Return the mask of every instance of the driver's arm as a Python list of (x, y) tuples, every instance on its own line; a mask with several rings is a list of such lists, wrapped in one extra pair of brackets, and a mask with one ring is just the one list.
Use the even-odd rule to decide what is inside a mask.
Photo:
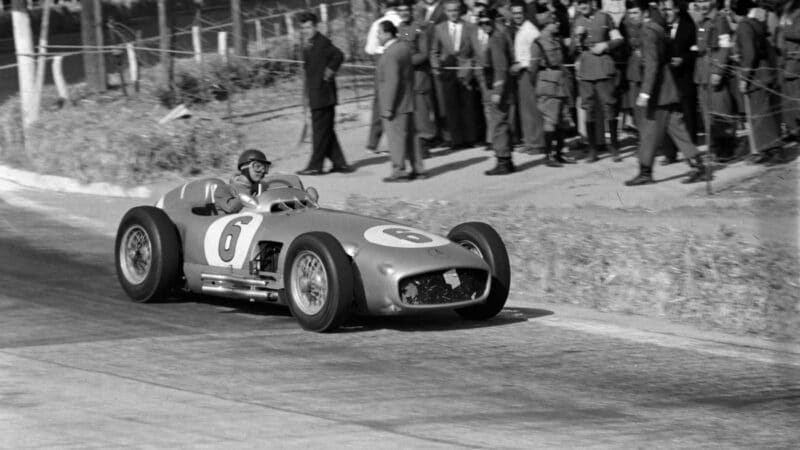
[(226, 184), (218, 187), (214, 193), (214, 205), (218, 211), (230, 214), (239, 212), (244, 207), (237, 192), (232, 186)]

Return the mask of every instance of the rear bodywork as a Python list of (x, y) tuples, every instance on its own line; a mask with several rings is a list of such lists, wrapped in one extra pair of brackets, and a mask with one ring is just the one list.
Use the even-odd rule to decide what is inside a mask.
[(213, 194), (223, 183), (217, 179), (198, 180), (174, 189), (163, 196), (156, 205), (167, 213), (179, 232), (183, 251), (183, 268), (188, 289), (193, 292), (270, 301), (285, 304), (283, 273), (291, 263), (286, 261), (287, 248), (300, 235), (311, 232), (325, 232), (335, 237), (350, 258), (355, 278), (355, 303), (357, 310), (374, 314), (390, 314), (466, 306), (486, 301), (491, 285), (490, 268), (480, 256), (443, 237), (391, 221), (319, 207), (314, 197), (304, 190), (300, 179), (293, 175), (269, 175), (262, 182), (262, 189), (255, 201), (236, 214), (216, 215), (213, 206)]

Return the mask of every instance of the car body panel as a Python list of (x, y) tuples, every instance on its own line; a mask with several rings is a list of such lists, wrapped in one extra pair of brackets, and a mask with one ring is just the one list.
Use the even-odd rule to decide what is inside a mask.
[[(184, 272), (190, 291), (202, 292), (204, 274), (264, 279), (269, 289), (279, 291), (284, 288), (283, 273), (289, 264), (286, 260), (288, 247), (298, 236), (312, 232), (326, 232), (335, 237), (352, 260), (356, 281), (356, 305), (363, 311), (375, 314), (388, 314), (463, 306), (484, 301), (491, 285), (489, 266), (481, 257), (441, 236), (388, 220), (319, 207), (295, 176), (268, 175), (262, 184), (271, 186), (262, 191), (255, 202), (248, 204), (239, 214), (209, 215), (204, 207), (213, 201), (213, 192), (221, 186), (218, 179), (199, 180), (177, 188), (164, 195), (157, 205), (165, 211), (178, 229), (183, 250)], [(486, 278), (484, 291), (458, 302), (443, 304), (409, 304), (403, 301), (399, 285), (401, 280), (422, 274), (446, 272), (452, 269), (482, 271)], [(250, 263), (259, 255), (260, 243), (272, 243), (280, 247), (275, 272), (253, 271)], [(281, 296), (277, 301), (283, 303), (286, 299)], [(272, 183), (280, 179), (287, 183)]]

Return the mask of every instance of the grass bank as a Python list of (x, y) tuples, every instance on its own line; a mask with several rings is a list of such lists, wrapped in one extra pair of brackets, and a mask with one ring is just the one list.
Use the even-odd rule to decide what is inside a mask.
[(798, 281), (799, 268), (797, 249), (773, 242), (752, 242), (724, 227), (711, 232), (700, 233), (664, 224), (656, 229), (625, 221), (623, 213), (610, 210), (600, 219), (593, 218), (592, 214), (571, 210), (563, 214), (543, 213), (535, 208), (514, 208), (439, 201), (413, 202), (352, 196), (346, 207), (362, 214), (393, 218), (410, 225), (445, 234), (457, 223), (475, 220), (487, 221), (498, 230), (507, 245), (512, 267), (512, 294), (533, 304), (567, 303), (604, 311), (659, 317), (736, 334), (750, 334), (777, 340), (800, 341), (800, 287)]

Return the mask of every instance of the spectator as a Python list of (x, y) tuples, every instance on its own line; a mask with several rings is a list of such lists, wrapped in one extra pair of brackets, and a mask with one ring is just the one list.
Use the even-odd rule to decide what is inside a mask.
[(526, 5), (522, 0), (513, 0), (511, 4), (512, 19), (516, 27), (516, 33), (514, 37), (514, 62), (511, 67), (511, 73), (516, 76), (517, 92), (517, 102), (523, 141), (527, 152), (532, 153), (540, 153), (544, 148), (544, 140), (542, 118), (541, 114), (536, 105), (536, 97), (534, 83), (530, 73), (531, 56), (530, 52), (533, 41), (539, 36), (540, 32), (532, 22), (525, 17)]
[[(687, 12), (686, 4), (681, 0), (665, 0), (660, 4), (668, 25), (670, 65), (681, 99), (681, 103), (688, 132), (693, 142), (697, 144), (697, 89), (693, 76), (695, 64), (695, 53), (692, 49), (697, 43), (697, 26)], [(661, 150), (664, 156), (662, 163), (664, 165), (673, 163), (677, 161), (677, 147), (668, 139), (663, 142)]]
[(479, 26), (489, 39), (479, 44), (476, 60), (477, 65), (482, 68), (477, 76), (483, 97), (489, 129), (492, 130), (491, 143), (497, 159), (497, 165), (484, 173), (487, 175), (503, 175), (513, 173), (515, 169), (512, 159), (511, 144), (511, 136), (509, 126), (509, 112), (513, 94), (513, 85), (509, 83), (509, 75), (508, 70), (512, 60), (512, 51), (513, 45), (510, 35), (498, 21), (494, 10), (490, 10), (480, 13), (478, 20)]
[(699, 157), (697, 148), (691, 140), (683, 120), (683, 114), (680, 104), (680, 96), (670, 69), (670, 60), (667, 48), (666, 22), (656, 6), (643, 7), (644, 15), (644, 22), (642, 34), (643, 76), (641, 91), (637, 99), (637, 106), (646, 108), (639, 148), (639, 159), (640, 171), (637, 176), (625, 182), (628, 187), (653, 183), (652, 167), (658, 145), (667, 134), (683, 153), (691, 167), (696, 168), (683, 183), (699, 182), (711, 174)]
[(777, 41), (781, 57), (781, 64), (783, 77), (781, 91), (783, 95), (782, 109), (784, 122), (790, 139), (800, 140), (800, 0), (789, 0), (783, 8), (779, 23), (777, 35)]
[(413, 20), (410, 2), (406, 1), (397, 6), (397, 11), (401, 18), (398, 28), (397, 38), (406, 43), (409, 47), (412, 54), (411, 58), (414, 70), (414, 123), (416, 132), (423, 150), (423, 154), (427, 154), (428, 149), (432, 146), (438, 133), (435, 121), (435, 112), (432, 77), (430, 72), (429, 49), (429, 41), (425, 23)]
[(780, 101), (774, 94), (778, 88), (777, 65), (775, 50), (770, 42), (766, 22), (766, 10), (759, 8), (753, 0), (733, 0), (731, 8), (736, 16), (738, 24), (735, 36), (735, 42), (739, 57), (739, 89), (745, 96), (744, 101), (749, 103), (748, 120), (750, 125), (751, 141), (756, 147), (751, 149), (754, 163), (782, 163), (782, 146), (779, 117)]
[(335, 76), (344, 58), (342, 51), (333, 45), (331, 40), (317, 31), (318, 17), (313, 13), (307, 12), (301, 14), (299, 19), (304, 46), (303, 51), (305, 70), (307, 95), (312, 117), (312, 155), (306, 168), (296, 173), (303, 175), (321, 175), (325, 158), (330, 159), (333, 165), (331, 172), (349, 173), (353, 171), (346, 161), (334, 129), (335, 109), (337, 102), (337, 94)]
[(558, 33), (559, 24), (553, 13), (547, 11), (537, 15), (537, 21), (541, 28), (541, 35), (532, 43), (530, 71), (532, 78), (535, 82), (537, 101), (537, 108), (542, 112), (546, 155), (545, 160), (547, 166), (554, 167), (561, 167), (563, 163), (569, 163), (573, 161), (564, 157), (562, 153), (566, 131), (571, 127), (569, 108), (571, 94), (567, 70), (564, 66), (565, 50)]
[[(384, 182), (396, 182), (419, 178), (428, 178), (424, 171), (420, 148), (415, 142), (414, 124), (413, 119), (414, 79), (411, 50), (397, 39), (397, 28), (390, 20), (379, 23), (378, 39), (385, 50), (379, 59), (376, 69), (376, 77), (378, 84), (378, 103), (390, 150), (392, 171), (390, 176), (383, 179)], [(411, 173), (405, 172), (405, 160), (410, 161)]]
[(473, 25), (461, 21), (461, 4), (459, 0), (446, 0), (444, 6), (448, 21), (436, 25), (431, 48), (431, 64), (434, 76), (441, 82), (445, 111), (444, 115), (451, 139), (450, 146), (455, 149), (467, 147), (478, 139), (474, 125), (478, 120), (472, 98), (473, 85), (472, 60), (474, 53), (469, 36), (473, 33)]
[[(396, 9), (399, 5), (401, 0), (385, 0), (383, 16), (372, 23), (367, 35), (365, 47), (365, 54), (372, 56), (375, 63), (382, 53), (383, 49), (378, 39), (379, 27), (380, 23), (387, 20), (398, 26), (402, 20)], [(382, 123), (379, 112), (377, 108), (377, 80), (375, 86), (375, 94), (373, 101), (372, 115), (366, 148), (374, 153), (379, 153), (378, 148), (379, 143), (382, 132)]]
[(641, 115), (642, 109), (636, 106), (636, 99), (640, 91), (642, 72), (641, 31), (642, 33), (642, 11), (637, 1), (631, 0), (626, 1), (626, 15), (622, 22), (620, 29), (624, 29), (624, 36), (630, 48), (628, 59), (625, 66), (625, 80), (628, 86), (623, 86), (621, 99), (622, 105), (622, 111), (632, 116), (635, 125), (640, 132), (643, 121)]
[(735, 158), (736, 138), (735, 133), (736, 123), (734, 101), (729, 88), (730, 72), (727, 68), (734, 63), (731, 59), (732, 43), (732, 31), (729, 23), (721, 12), (725, 5), (725, 0), (715, 0), (715, 8), (710, 8), (710, 2), (706, 0), (695, 1), (698, 11), (707, 11), (698, 25), (697, 41), (698, 59), (696, 63), (694, 81), (698, 85), (700, 101), (710, 151), (720, 160), (725, 161)]
[(581, 106), (586, 116), (586, 131), (589, 148), (588, 163), (597, 161), (597, 146), (603, 144), (597, 142), (596, 123), (597, 113), (601, 112), (608, 125), (611, 141), (611, 149), (615, 162), (621, 161), (617, 136), (617, 110), (616, 84), (617, 70), (614, 61), (609, 52), (623, 43), (622, 36), (610, 15), (595, 8), (594, 0), (577, 0), (577, 14), (574, 23), (572, 44), (577, 55), (576, 68)]

